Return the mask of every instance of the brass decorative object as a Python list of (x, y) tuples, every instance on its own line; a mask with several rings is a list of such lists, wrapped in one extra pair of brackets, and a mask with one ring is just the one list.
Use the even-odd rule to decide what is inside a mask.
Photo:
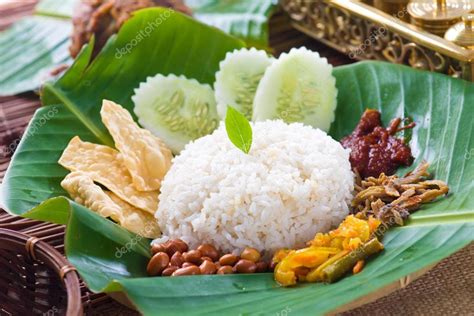
[(411, 23), (429, 32), (443, 37), (446, 31), (453, 25), (460, 21), (462, 16), (470, 11), (472, 7), (469, 1), (463, 0), (414, 0), (408, 5), (407, 9), (411, 17)]
[[(406, 12), (408, 3), (409, 3), (409, 0), (374, 0), (374, 7), (380, 10), (393, 16), (393, 15), (397, 16), (399, 12)], [(408, 15), (405, 14), (399, 18), (403, 20), (408, 22), (410, 19)]]
[(468, 80), (474, 81), (474, 50), (468, 50), (438, 36), (429, 33), (402, 21), (399, 17), (409, 12), (400, 12), (394, 17), (360, 1), (348, 0), (281, 0), (281, 4), (292, 20), (292, 25), (297, 29), (348, 55), (352, 59), (361, 60), (370, 59), (408, 65), (414, 68), (443, 73)]
[(468, 14), (462, 17), (462, 21), (449, 29), (445, 35), (445, 39), (446, 39), (454, 43), (467, 49), (474, 50), (474, 14)]

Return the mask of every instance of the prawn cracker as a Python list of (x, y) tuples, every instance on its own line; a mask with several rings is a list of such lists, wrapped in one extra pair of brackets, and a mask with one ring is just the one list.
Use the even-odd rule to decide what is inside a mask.
[(136, 190), (133, 185), (131, 175), (123, 163), (120, 155), (118, 151), (112, 148), (105, 146), (82, 141), (77, 135), (71, 140), (58, 162), (62, 166), (71, 171), (80, 171), (87, 174), (93, 181), (101, 184), (125, 201), (138, 208), (154, 214), (157, 209), (158, 203), (158, 191), (143, 192)]
[(73, 172), (68, 174), (60, 184), (76, 202), (87, 207), (101, 216), (106, 218), (109, 217), (127, 230), (147, 238), (155, 238), (159, 236), (160, 232), (156, 221), (152, 215), (138, 209), (123, 201), (110, 191), (104, 192), (102, 188), (94, 183), (87, 173), (79, 172)]
[(115, 142), (115, 146), (120, 152), (122, 156), (124, 164), (132, 176), (132, 180), (136, 189), (140, 191), (154, 191), (160, 188), (161, 182), (171, 165), (172, 154), (170, 150), (159, 138), (153, 135), (150, 131), (140, 128), (127, 110), (112, 101), (104, 100), (101, 111), (102, 120), (112, 136)]
[(114, 203), (119, 206), (122, 211), (124, 218), (125, 216), (123, 227), (135, 233), (145, 237), (154, 239), (159, 237), (161, 234), (156, 218), (152, 215), (147, 212), (141, 210), (126, 202), (110, 191), (105, 192)]

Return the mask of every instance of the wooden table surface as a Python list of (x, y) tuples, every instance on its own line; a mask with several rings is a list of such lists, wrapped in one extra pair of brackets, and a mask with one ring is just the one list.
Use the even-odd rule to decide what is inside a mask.
[[(454, 269), (462, 270), (461, 264), (472, 264), (473, 245), (462, 251), (470, 253), (471, 261), (466, 263), (461, 258), (466, 258), (466, 254), (461, 252), (451, 257), (451, 261), (443, 260), (438, 267), (405, 288), (369, 304), (365, 305), (346, 314), (357, 315), (378, 314), (382, 306), (392, 306), (393, 314), (406, 313), (406, 308), (400, 305), (401, 301), (411, 304), (417, 304), (420, 314), (437, 314), (424, 309), (420, 302), (413, 301), (414, 296), (420, 298), (420, 287), (423, 287), (423, 282), (431, 282), (436, 285), (432, 290), (427, 292), (429, 296), (438, 295), (440, 300), (445, 301), (447, 296), (452, 304), (454, 299), (450, 293), (437, 286), (441, 284), (449, 284), (453, 287), (453, 279), (446, 279), (447, 271)], [(0, 97), (0, 145), (7, 146), (19, 140), (27, 124), (34, 112), (40, 105), (39, 97), (31, 92), (19, 95), (7, 97)], [(275, 34), (271, 34), (270, 40), (271, 46), (275, 48), (276, 54), (287, 51), (292, 47), (306, 46), (312, 50), (319, 51), (321, 55), (328, 58), (329, 62), (336, 66), (353, 62), (348, 56), (335, 51), (294, 30), (284, 30)], [(15, 226), (17, 230), (40, 236), (63, 253), (63, 243), (64, 231), (63, 227), (12, 217), (7, 220), (4, 212), (0, 209), (0, 227), (12, 228), (12, 223), (19, 222), (23, 224)], [(87, 314), (96, 315), (133, 315), (137, 313), (120, 305), (104, 294), (92, 294), (83, 283), (81, 287), (83, 295), (84, 310)], [(30, 13), (37, 0), (24, 0), (22, 1), (13, 1), (7, 4), (0, 4), (0, 29), (4, 29), (13, 22)], [(11, 158), (7, 156), (0, 158), (0, 178), (2, 178)], [(469, 274), (465, 274), (463, 279), (454, 282), (469, 282), (473, 286), (473, 275), (471, 271)], [(460, 262), (457, 266), (453, 262)], [(0, 315), (2, 314), (0, 301)]]

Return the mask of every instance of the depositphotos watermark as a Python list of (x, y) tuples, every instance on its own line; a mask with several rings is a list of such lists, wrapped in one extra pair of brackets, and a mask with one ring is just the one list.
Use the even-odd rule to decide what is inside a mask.
[(120, 59), (127, 54), (131, 53), (136, 46), (142, 41), (147, 38), (165, 21), (175, 12), (171, 9), (167, 9), (162, 13), (153, 21), (147, 23), (146, 27), (140, 30), (135, 36), (135, 37), (128, 42), (122, 47), (116, 49), (115, 58)]
[[(389, 219), (384, 222), (381, 223), (375, 231), (374, 230), (373, 236), (380, 240), (381, 240), (387, 230), (392, 226), (396, 224), (396, 220), (395, 216), (390, 216)], [(360, 253), (365, 253), (365, 249), (363, 247), (359, 247), (348, 253), (351, 258), (357, 257)]]
[[(24, 136), (32, 136), (36, 134), (39, 128), (43, 126), (59, 112), (58, 108), (54, 105), (47, 113), (43, 114), (40, 118), (35, 120), (29, 127), (27, 131)], [(1, 153), (3, 157), (7, 157), (11, 155), (15, 151), (18, 146), (20, 142), (22, 137), (18, 137), (2, 148), (2, 153)]]
[(469, 149), (471, 150), (467, 150), (466, 148), (465, 152), (464, 157), (466, 160), (470, 160), (473, 156), (474, 158), (474, 148)]
[[(348, 54), (349, 58), (354, 59), (358, 56), (363, 55), (368, 47), (372, 45), (380, 38), (385, 38), (388, 34), (386, 27), (383, 25), (371, 32), (367, 39), (356, 48), (352, 48)], [(408, 13), (407, 9), (405, 8), (402, 10), (397, 12), (392, 15), (395, 18), (402, 19), (406, 17)]]
[[(144, 237), (138, 234), (132, 238), (123, 246), (119, 248), (118, 247), (116, 248), (115, 257), (119, 259), (124, 255), (131, 251), (136, 244), (141, 241)], [(152, 223), (147, 223), (143, 229), (142, 231), (142, 235), (146, 235), (151, 232), (154, 228), (154, 224)]]
[(59, 313), (59, 309), (55, 306), (52, 307), (52, 308), (42, 314), (44, 316), (53, 316), (58, 314)]
[(288, 316), (290, 313), (291, 311), (291, 307), (290, 309), (287, 305), (284, 309), (279, 312), (276, 313), (276, 316)]
[(358, 56), (364, 54), (367, 48), (374, 44), (378, 39), (387, 36), (387, 30), (386, 28), (382, 26), (371, 32), (368, 38), (361, 44), (356, 48), (352, 48), (348, 54), (349, 58), (354, 59)]

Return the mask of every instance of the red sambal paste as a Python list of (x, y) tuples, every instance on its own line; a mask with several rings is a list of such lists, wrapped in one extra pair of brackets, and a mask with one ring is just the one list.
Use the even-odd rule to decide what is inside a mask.
[(399, 126), (401, 122), (400, 118), (392, 120), (388, 128), (382, 127), (380, 112), (375, 110), (367, 109), (363, 114), (353, 133), (342, 139), (341, 143), (343, 147), (351, 149), (350, 160), (353, 170), (358, 172), (364, 178), (371, 176), (377, 177), (382, 173), (388, 175), (392, 175), (400, 165), (408, 166), (412, 164), (413, 160), (410, 147), (401, 139), (395, 137), (394, 134), (403, 129), (412, 128), (415, 124), (411, 123), (399, 129)]

